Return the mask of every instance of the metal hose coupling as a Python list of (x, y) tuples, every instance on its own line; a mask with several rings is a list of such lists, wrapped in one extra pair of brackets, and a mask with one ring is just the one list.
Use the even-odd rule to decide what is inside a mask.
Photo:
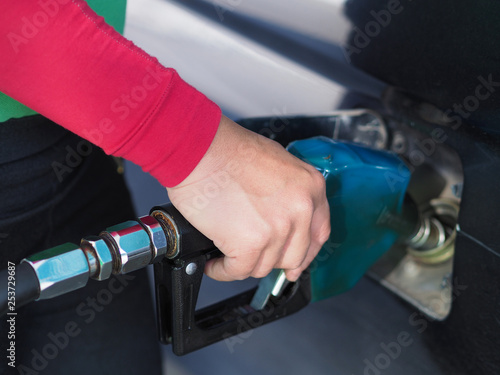
[(37, 300), (52, 298), (85, 286), (89, 278), (100, 280), (108, 279), (112, 274), (122, 274), (134, 271), (161, 260), (167, 252), (168, 243), (164, 230), (154, 217), (146, 215), (135, 221), (128, 221), (106, 229), (98, 236), (89, 236), (82, 239), (80, 246), (68, 243), (40, 252), (21, 261), (30, 264), (38, 278), (40, 294)]

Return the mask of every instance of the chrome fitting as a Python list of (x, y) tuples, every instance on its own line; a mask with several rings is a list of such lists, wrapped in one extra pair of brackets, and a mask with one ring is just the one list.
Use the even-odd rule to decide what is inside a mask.
[(55, 297), (80, 288), (85, 286), (89, 278), (90, 271), (88, 261), (84, 251), (74, 244), (68, 243), (49, 249), (22, 260), (31, 265), (38, 278), (40, 294), (37, 300), (47, 299)]
[(111, 276), (113, 269), (113, 262), (112, 251), (104, 239), (97, 236), (86, 236), (81, 241), (80, 246), (87, 256), (90, 270), (90, 277), (97, 280), (106, 280)]
[(152, 255), (151, 264), (161, 260), (166, 254), (168, 245), (166, 236), (164, 231), (162, 227), (158, 221), (151, 216), (147, 215), (139, 218), (139, 224), (141, 224), (148, 234), (150, 238), (151, 244), (151, 249)]
[(152, 258), (151, 243), (148, 233), (137, 221), (128, 221), (109, 228), (99, 235), (106, 240), (114, 252), (113, 273), (118, 274), (128, 273), (144, 267), (150, 263)]

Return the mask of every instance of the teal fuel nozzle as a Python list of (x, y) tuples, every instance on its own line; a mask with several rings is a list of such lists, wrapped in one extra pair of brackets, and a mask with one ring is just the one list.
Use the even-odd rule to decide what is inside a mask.
[(324, 137), (317, 137), (293, 142), (287, 148), (289, 152), (317, 168), (326, 179), (326, 192), (331, 214), (331, 235), (310, 267), (311, 275), (312, 301), (320, 300), (346, 291), (354, 286), (367, 270), (372, 265), (399, 240), (405, 241), (415, 236), (420, 222), (418, 211), (414, 204), (405, 196), (411, 174), (404, 162), (393, 153), (372, 149), (351, 143), (337, 141)]

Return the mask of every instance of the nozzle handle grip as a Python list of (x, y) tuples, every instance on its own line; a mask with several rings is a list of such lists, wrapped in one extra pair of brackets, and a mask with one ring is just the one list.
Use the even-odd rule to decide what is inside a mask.
[(180, 240), (177, 255), (164, 260), (154, 265), (159, 335), (160, 341), (165, 344), (172, 344), (175, 355), (183, 355), (217, 342), (221, 341), (289, 315), (308, 305), (311, 299), (311, 291), (309, 274), (306, 270), (296, 283), (292, 283), (278, 296), (272, 296), (261, 310), (256, 310), (250, 306), (257, 287), (197, 311), (196, 305), (206, 262), (211, 258), (223, 255), (212, 242), (200, 233), (171, 205), (155, 206), (152, 211), (158, 212), (163, 210), (176, 224)]

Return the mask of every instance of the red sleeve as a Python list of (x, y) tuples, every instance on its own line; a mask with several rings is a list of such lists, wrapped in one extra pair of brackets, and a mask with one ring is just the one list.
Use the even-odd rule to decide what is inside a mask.
[(163, 67), (159, 62), (119, 34), (81, 0), (23, 0), (19, 1), (3, 1), (0, 6), (0, 91), (10, 96), (102, 148), (109, 154), (123, 157), (139, 165), (158, 179), (163, 186), (174, 186), (182, 181), (194, 168), (206, 152), (216, 132), (221, 116), (220, 109), (202, 94), (183, 81), (174, 70)]

